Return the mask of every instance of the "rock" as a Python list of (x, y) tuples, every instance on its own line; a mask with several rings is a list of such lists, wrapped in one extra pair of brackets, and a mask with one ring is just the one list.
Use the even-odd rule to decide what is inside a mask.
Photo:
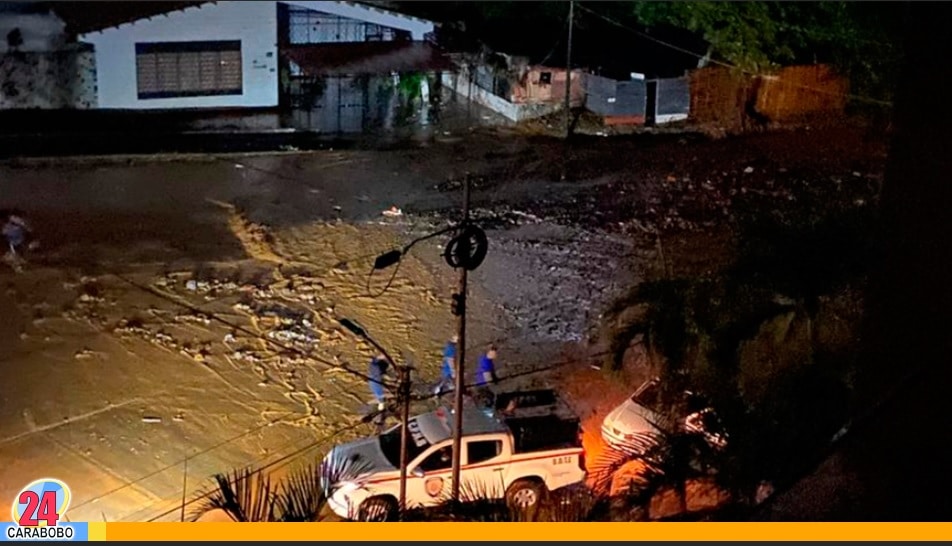
[(754, 168), (749, 166), (745, 168), (743, 172), (746, 174), (750, 174), (754, 172)]
[(198, 287), (198, 282), (193, 279), (187, 281), (185, 286), (187, 290), (192, 291), (197, 291)]

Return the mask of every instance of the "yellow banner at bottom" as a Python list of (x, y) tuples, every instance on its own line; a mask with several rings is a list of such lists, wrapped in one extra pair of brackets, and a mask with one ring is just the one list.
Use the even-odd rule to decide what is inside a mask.
[(444, 542), (456, 540), (505, 541), (813, 541), (952, 541), (952, 523), (773, 523), (761, 522), (739, 523), (708, 522), (600, 523), (478, 523), (462, 522), (414, 523), (357, 523), (335, 522), (302, 523), (89, 523), (89, 540), (126, 541), (148, 540), (245, 541), (437, 541)]

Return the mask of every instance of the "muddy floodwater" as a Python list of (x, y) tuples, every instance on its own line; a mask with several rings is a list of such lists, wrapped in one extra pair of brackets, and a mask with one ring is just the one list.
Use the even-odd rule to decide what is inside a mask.
[[(371, 396), (364, 377), (373, 350), (338, 325), (339, 318), (357, 319), (380, 343), (415, 366), (414, 379), (422, 386), (437, 379), (442, 347), (456, 327), (449, 307), (457, 277), (441, 257), (445, 238), (415, 246), (387, 285), (394, 270), (371, 272), (374, 256), (456, 221), (461, 203), (460, 181), (468, 172), (473, 181), (473, 215), (487, 230), (490, 240), (487, 261), (470, 276), (469, 364), (489, 342), (499, 345), (499, 372), (512, 388), (545, 384), (560, 386), (586, 422), (586, 443), (596, 443), (599, 418), (637, 384), (638, 372), (610, 381), (590, 367), (589, 342), (607, 305), (636, 282), (666, 270), (673, 274), (705, 274), (730, 260), (733, 204), (741, 192), (758, 196), (767, 210), (780, 210), (797, 200), (804, 179), (857, 201), (880, 181), (884, 152), (880, 143), (865, 143), (859, 130), (845, 128), (770, 134), (735, 140), (709, 141), (693, 137), (579, 140), (568, 152), (561, 141), (472, 127), (457, 106), (431, 113), (425, 146), (243, 155), (162, 156), (134, 159), (17, 160), (0, 163), (0, 200), (26, 211), (42, 244), (22, 273), (0, 270), (0, 361), (9, 374), (0, 389), (0, 456), (7, 463), (0, 475), (0, 499), (11, 499), (27, 478), (48, 475), (66, 481), (74, 491), (70, 517), (81, 521), (177, 519), (182, 495), (197, 497), (213, 474), (250, 465), (283, 468), (319, 457), (331, 444), (371, 432), (359, 419)], [(395, 206), (400, 215), (381, 214)]]

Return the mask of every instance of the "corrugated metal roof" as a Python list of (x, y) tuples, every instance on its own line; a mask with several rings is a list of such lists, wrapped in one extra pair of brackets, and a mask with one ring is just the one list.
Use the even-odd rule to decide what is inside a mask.
[(380, 74), (388, 74), (392, 72), (417, 72), (451, 70), (455, 67), (447, 56), (440, 50), (428, 43), (422, 42), (363, 42), (356, 43), (318, 44), (288, 46), (281, 54), (299, 67), (303, 75), (312, 76)]

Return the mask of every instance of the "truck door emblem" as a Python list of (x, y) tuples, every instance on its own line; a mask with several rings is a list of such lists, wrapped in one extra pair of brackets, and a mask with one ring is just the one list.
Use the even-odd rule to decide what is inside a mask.
[(425, 481), (425, 489), (426, 493), (432, 497), (437, 497), (443, 489), (444, 480), (440, 477), (434, 477)]

